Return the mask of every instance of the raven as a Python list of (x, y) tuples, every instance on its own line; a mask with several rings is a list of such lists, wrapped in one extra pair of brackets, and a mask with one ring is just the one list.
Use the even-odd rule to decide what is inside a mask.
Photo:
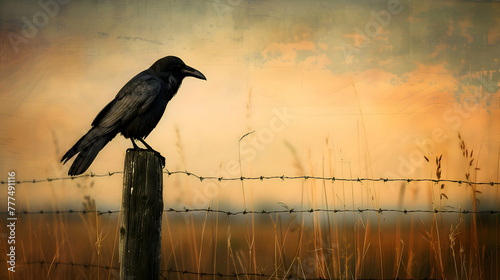
[(156, 126), (160, 120), (166, 108), (167, 104), (177, 92), (184, 78), (188, 76), (206, 80), (205, 76), (199, 71), (186, 65), (180, 58), (173, 56), (167, 56), (156, 61), (152, 66), (133, 77), (118, 93), (115, 98), (100, 111), (91, 124), (92, 128), (62, 157), (61, 162), (65, 163), (74, 156), (78, 154), (67, 174), (72, 176), (81, 174), (87, 170), (101, 149), (120, 132), (125, 138), (131, 139), (134, 149), (139, 148), (133, 140), (138, 140), (144, 144), (146, 148), (155, 152), (161, 157), (165, 166), (165, 159), (157, 152), (152, 149), (144, 140)]

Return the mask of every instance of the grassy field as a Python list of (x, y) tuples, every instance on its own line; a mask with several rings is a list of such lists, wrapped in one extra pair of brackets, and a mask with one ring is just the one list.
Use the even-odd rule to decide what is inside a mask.
[[(301, 279), (318, 279), (402, 278), (413, 279), (431, 278), (442, 279), (498, 279), (500, 262), (498, 244), (499, 239), (498, 214), (474, 214), (440, 213), (436, 214), (356, 212), (328, 213), (322, 212), (304, 213), (228, 215), (202, 212), (165, 213), (163, 217), (162, 244), (162, 275), (169, 279), (281, 279), (292, 276)], [(66, 214), (36, 214), (20, 215), (17, 234), (19, 256), (16, 273), (7, 275), (6, 268), (2, 269), (2, 279), (118, 279), (118, 251), (117, 229), (119, 213), (99, 215), (95, 213), (72, 213)], [(87, 199), (86, 208), (92, 211), (92, 199)], [(218, 274), (231, 275), (238, 273), (238, 277), (220, 276)], [(200, 276), (196, 273), (217, 274)]]
[[(223, 211), (219, 213), (203, 211), (167, 211), (163, 213), (161, 272), (163, 279), (385, 279), (500, 279), (499, 242), (500, 238), (498, 213), (471, 213), (462, 211), (498, 211), (498, 185), (477, 185), (472, 183), (396, 182), (346, 182), (327, 180), (287, 180), (250, 181), (237, 180), (224, 190), (243, 190), (243, 201), (237, 209), (226, 204), (214, 209)], [(16, 233), (17, 263), (15, 273), (7, 273), (6, 261), (0, 271), (1, 279), (119, 279), (119, 249), (118, 228), (120, 212), (99, 214), (100, 209), (88, 191), (99, 178), (88, 178), (81, 180), (63, 182), (65, 188), (78, 187), (84, 195), (76, 213), (39, 213), (34, 208), (32, 213), (19, 215)], [(258, 187), (283, 189), (294, 194), (300, 203), (293, 207), (281, 202), (266, 204), (253, 203), (252, 191)], [(164, 204), (167, 210), (179, 198), (170, 193), (171, 189), (201, 181), (181, 173), (175, 177), (165, 176)], [(475, 181), (478, 168), (474, 163), (474, 151), (469, 151), (459, 134), (460, 147), (465, 164), (463, 181)], [(431, 159), (426, 157), (433, 179), (442, 179), (442, 155)], [(399, 189), (395, 204), (381, 205), (380, 190), (387, 188)], [(308, 174), (290, 145), (295, 161), (295, 168), (298, 174)], [(428, 203), (415, 202), (418, 192), (427, 197)], [(243, 211), (245, 208), (254, 212), (228, 215), (224, 211)], [(2, 242), (2, 255), (6, 255), (8, 243)], [(0, 235), (7, 236), (6, 227), (0, 227)], [(421, 213), (403, 211), (416, 209), (427, 211)], [(264, 209), (281, 213), (260, 212)], [(378, 209), (391, 209), (397, 211), (387, 211)], [(485, 196), (483, 192), (493, 195)]]

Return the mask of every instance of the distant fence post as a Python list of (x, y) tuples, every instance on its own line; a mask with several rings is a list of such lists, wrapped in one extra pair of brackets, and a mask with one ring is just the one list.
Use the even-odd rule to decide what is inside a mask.
[(120, 261), (120, 280), (159, 279), (159, 274), (161, 250), (161, 226), (163, 207), (162, 193), (163, 185), (163, 177), (161, 161), (153, 151), (128, 149), (126, 153), (124, 171), (124, 177), (121, 212), (119, 257)]

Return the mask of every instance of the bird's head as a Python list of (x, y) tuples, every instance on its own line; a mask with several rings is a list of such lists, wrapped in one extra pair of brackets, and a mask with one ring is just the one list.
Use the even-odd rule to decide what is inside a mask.
[(180, 58), (173, 56), (167, 56), (156, 61), (150, 68), (155, 74), (161, 77), (175, 76), (180, 79), (182, 79), (189, 76), (194, 77), (200, 79), (206, 80), (206, 77), (199, 71), (191, 67), (186, 65)]

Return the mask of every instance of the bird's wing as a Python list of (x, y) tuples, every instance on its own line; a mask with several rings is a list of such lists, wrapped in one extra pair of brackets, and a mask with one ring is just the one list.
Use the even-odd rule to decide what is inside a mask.
[(135, 77), (121, 89), (114, 100), (112, 101), (97, 115), (92, 124), (93, 126), (108, 127), (115, 127), (128, 122), (136, 115), (144, 113), (154, 101), (161, 91), (162, 84), (158, 79), (150, 75), (145, 74), (141, 74)]

